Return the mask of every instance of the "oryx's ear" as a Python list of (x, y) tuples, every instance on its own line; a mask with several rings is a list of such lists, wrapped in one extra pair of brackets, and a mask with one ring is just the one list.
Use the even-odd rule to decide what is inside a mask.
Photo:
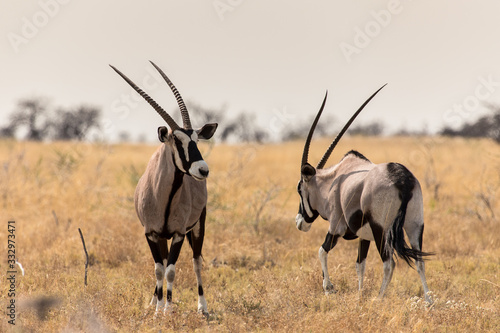
[(218, 124), (216, 123), (208, 123), (210, 124), (206, 124), (200, 129), (196, 130), (196, 131), (198, 135), (199, 139), (209, 140), (214, 134), (217, 128)]
[(162, 126), (158, 128), (158, 137), (159, 141), (164, 142), (167, 140), (168, 132), (168, 131), (167, 127), (163, 126)]
[(316, 174), (316, 170), (313, 166), (308, 163), (305, 163), (301, 168), (301, 175), (304, 181), (307, 182)]

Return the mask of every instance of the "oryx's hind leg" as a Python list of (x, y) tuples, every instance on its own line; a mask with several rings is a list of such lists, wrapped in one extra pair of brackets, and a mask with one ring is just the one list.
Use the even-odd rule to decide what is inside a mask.
[(319, 249), (318, 253), (322, 269), (323, 281), (323, 289), (326, 295), (327, 294), (334, 292), (334, 287), (329, 278), (327, 261), (328, 257), (328, 253), (336, 244), (338, 240), (338, 235), (333, 236), (332, 234), (328, 233), (323, 244)]
[(363, 288), (363, 286), (364, 275), (365, 271), (366, 259), (370, 244), (370, 240), (366, 240), (360, 239), (359, 244), (357, 261), (356, 262), (356, 269), (358, 277), (359, 288), (360, 296)]
[(173, 285), (175, 278), (175, 265), (178, 259), (182, 246), (185, 236), (183, 235), (175, 234), (173, 238), (171, 243), (170, 250), (166, 264), (165, 277), (167, 281), (167, 303), (164, 311), (165, 313), (171, 309), (172, 305), (172, 293)]
[(197, 224), (187, 235), (188, 240), (191, 247), (193, 251), (193, 265), (197, 280), (198, 292), (198, 311), (203, 314), (208, 314), (207, 305), (202, 284), (201, 269), (202, 271), (202, 249), (205, 231), (205, 227), (206, 209), (204, 209)]
[(395, 265), (395, 262), (393, 256), (394, 250), (386, 241), (386, 236), (382, 227), (375, 222), (370, 223), (370, 224), (377, 247), (379, 253), (383, 262), (383, 268), (384, 274), (382, 283), (378, 297), (379, 299), (383, 298), (386, 290), (392, 278), (393, 273)]
[(156, 284), (153, 296), (150, 303), (152, 305), (156, 305), (156, 313), (162, 310), (164, 306), (165, 302), (163, 295), (163, 281), (165, 269), (164, 268), (165, 261), (168, 254), (167, 240), (159, 238), (155, 241), (151, 240), (148, 236), (146, 236), (153, 258), (155, 262), (155, 268)]
[[(415, 223), (407, 223), (404, 227), (409, 239), (411, 247), (416, 250), (422, 251), (423, 236), (424, 225)], [(425, 300), (429, 303), (433, 303), (428, 294), (429, 290), (426, 280), (425, 273), (425, 264), (423, 260), (416, 260), (417, 271), (420, 277), (423, 288)]]

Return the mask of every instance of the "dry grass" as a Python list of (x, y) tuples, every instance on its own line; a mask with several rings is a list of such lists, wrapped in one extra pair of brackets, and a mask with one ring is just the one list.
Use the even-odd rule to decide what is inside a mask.
[[(25, 276), (18, 275), (17, 292), (18, 315), (16, 328), (8, 326), (6, 316), (1, 319), (1, 331), (79, 332), (116, 331), (122, 332), (209, 331), (370, 331), (420, 332), (425, 331), (499, 332), (500, 328), (500, 202), (500, 150), (498, 145), (486, 140), (456, 140), (437, 138), (344, 138), (329, 163), (334, 163), (349, 149), (358, 149), (374, 162), (397, 161), (407, 165), (420, 180), (424, 190), (426, 226), (424, 237), (424, 250), (438, 253), (427, 265), (427, 279), (435, 301), (431, 309), (425, 306), (417, 272), (399, 262), (384, 302), (373, 301), (382, 281), (382, 265), (374, 246), (369, 251), (364, 296), (359, 299), (354, 264), (357, 253), (357, 241), (340, 241), (330, 256), (330, 274), (338, 293), (327, 296), (323, 295), (321, 272), (317, 252), (326, 235), (327, 223), (319, 219), (308, 234), (296, 230), (294, 220), (299, 203), (295, 191), (303, 142), (263, 146), (200, 146), (210, 167), (208, 224), (204, 248), (204, 283), (210, 314), (206, 319), (196, 312), (196, 286), (189, 246), (184, 246), (178, 263), (174, 292), (175, 312), (155, 319), (148, 303), (154, 288), (154, 264), (133, 207), (132, 197), (135, 185), (155, 147), (135, 145), (91, 145), (71, 143), (31, 143), (0, 141), (0, 218), (4, 226), (0, 231), (0, 246), (6, 250), (7, 220), (16, 220), (17, 257), (27, 271)], [(32, 302), (52, 296), (58, 301), (44, 316), (37, 316)], [(77, 227), (82, 229), (90, 256), (88, 286), (84, 288), (84, 257)], [(317, 162), (329, 142), (322, 140), (313, 143), (310, 159)], [(2, 301), (7, 299), (7, 286), (2, 282), (0, 289)], [(2, 264), (0, 275), (3, 281), (6, 269)]]

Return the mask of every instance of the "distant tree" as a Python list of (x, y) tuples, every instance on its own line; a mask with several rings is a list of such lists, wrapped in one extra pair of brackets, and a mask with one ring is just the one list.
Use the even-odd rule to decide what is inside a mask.
[(129, 132), (125, 131), (121, 131), (120, 133), (119, 131), (118, 138), (119, 142), (126, 143), (126, 142), (130, 142), (131, 138), (131, 136)]
[(254, 142), (261, 143), (265, 141), (268, 137), (268, 133), (260, 129), (255, 126), (255, 116), (244, 112), (231, 121), (226, 121), (225, 127), (221, 128), (220, 137), (222, 141), (230, 141), (231, 139), (235, 141), (248, 142)]
[(382, 134), (384, 130), (384, 126), (382, 122), (380, 121), (374, 121), (372, 122), (367, 124), (361, 125), (357, 125), (348, 130), (351, 135), (372, 136), (378, 136)]
[[(314, 121), (315, 115), (313, 115), (308, 121), (302, 122), (298, 122), (293, 126), (289, 126), (285, 128), (282, 132), (281, 137), (281, 141), (290, 141), (295, 140), (302, 139), (306, 138), (309, 132), (311, 125)], [(334, 127), (335, 122), (334, 118), (330, 117), (326, 117), (319, 121), (315, 129), (314, 133), (314, 137), (322, 137), (332, 135), (334, 135), (335, 125)]]
[(91, 129), (99, 129), (100, 127), (99, 123), (100, 111), (98, 108), (86, 106), (80, 106), (73, 110), (60, 109), (56, 112), (56, 116), (50, 123), (54, 139), (59, 140), (84, 140), (86, 136)]
[(14, 138), (15, 134), (15, 128), (9, 126), (5, 126), (0, 128), (0, 138)]
[(193, 125), (203, 126), (203, 124), (216, 122), (220, 124), (224, 123), (225, 117), (225, 107), (217, 108), (208, 108), (196, 103), (192, 102), (193, 101), (188, 101), (186, 105), (189, 111), (191, 121)]
[(56, 116), (49, 122), (53, 133), (53, 138), (57, 140), (76, 140), (80, 141), (85, 139), (85, 137), (90, 130), (94, 128), (99, 129), (99, 122), (100, 110), (94, 107), (84, 106), (80, 106), (73, 110), (60, 109), (56, 112)]
[[(188, 100), (186, 105), (189, 111), (192, 125), (201, 126), (207, 123), (211, 123), (215, 122), (219, 124), (219, 128), (214, 136), (222, 141), (247, 142), (254, 142), (263, 143), (268, 137), (268, 133), (260, 129), (255, 126), (255, 117), (246, 113), (241, 113), (232, 120), (226, 120), (225, 107), (217, 108), (212, 108), (206, 107)], [(173, 113), (175, 115), (175, 119), (179, 119), (178, 110)]]
[(489, 105), (490, 109), (492, 109), (492, 113), (481, 117), (474, 122), (466, 123), (462, 125), (462, 127), (455, 129), (448, 127), (444, 127), (439, 133), (445, 136), (459, 136), (473, 138), (478, 138), (482, 137), (491, 138), (500, 144), (500, 108), (497, 106), (493, 106)]
[(55, 112), (49, 112), (48, 105), (45, 99), (39, 98), (30, 98), (20, 100), (16, 108), (10, 115), (8, 125), (0, 128), (0, 137), (15, 137), (18, 130), (26, 131), (25, 140), (41, 141), (48, 138), (52, 138), (58, 140), (83, 140), (90, 130), (95, 129), (99, 129), (99, 122), (100, 110), (94, 107), (82, 106), (72, 109), (60, 109)]
[(40, 141), (45, 138), (49, 130), (50, 124), (47, 118), (47, 103), (43, 99), (37, 98), (31, 98), (27, 99), (24, 99), (19, 102), (17, 107), (11, 115), (9, 125), (2, 131), (13, 136), (18, 128), (27, 128), (26, 139), (29, 140)]

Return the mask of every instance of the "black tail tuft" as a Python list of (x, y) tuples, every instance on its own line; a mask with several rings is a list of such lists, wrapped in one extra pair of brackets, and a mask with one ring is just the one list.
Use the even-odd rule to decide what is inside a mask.
[(428, 256), (435, 255), (432, 253), (428, 253), (415, 249), (410, 248), (406, 242), (404, 236), (404, 232), (403, 228), (408, 204), (412, 197), (413, 196), (412, 191), (415, 185), (416, 180), (411, 172), (402, 165), (397, 163), (388, 163), (388, 171), (392, 181), (398, 190), (401, 201), (401, 205), (398, 212), (391, 229), (388, 232), (387, 241), (396, 252), (399, 257), (406, 261), (409, 266), (413, 268), (413, 263), (410, 259), (417, 261), (423, 261)]
[(387, 241), (393, 248), (396, 252), (399, 257), (406, 261), (409, 266), (413, 268), (413, 263), (411, 259), (415, 261), (422, 261), (429, 256), (434, 255), (434, 253), (423, 252), (419, 250), (410, 248), (406, 242), (405, 239), (403, 227), (406, 214), (406, 210), (408, 202), (403, 201), (391, 229), (389, 231)]

